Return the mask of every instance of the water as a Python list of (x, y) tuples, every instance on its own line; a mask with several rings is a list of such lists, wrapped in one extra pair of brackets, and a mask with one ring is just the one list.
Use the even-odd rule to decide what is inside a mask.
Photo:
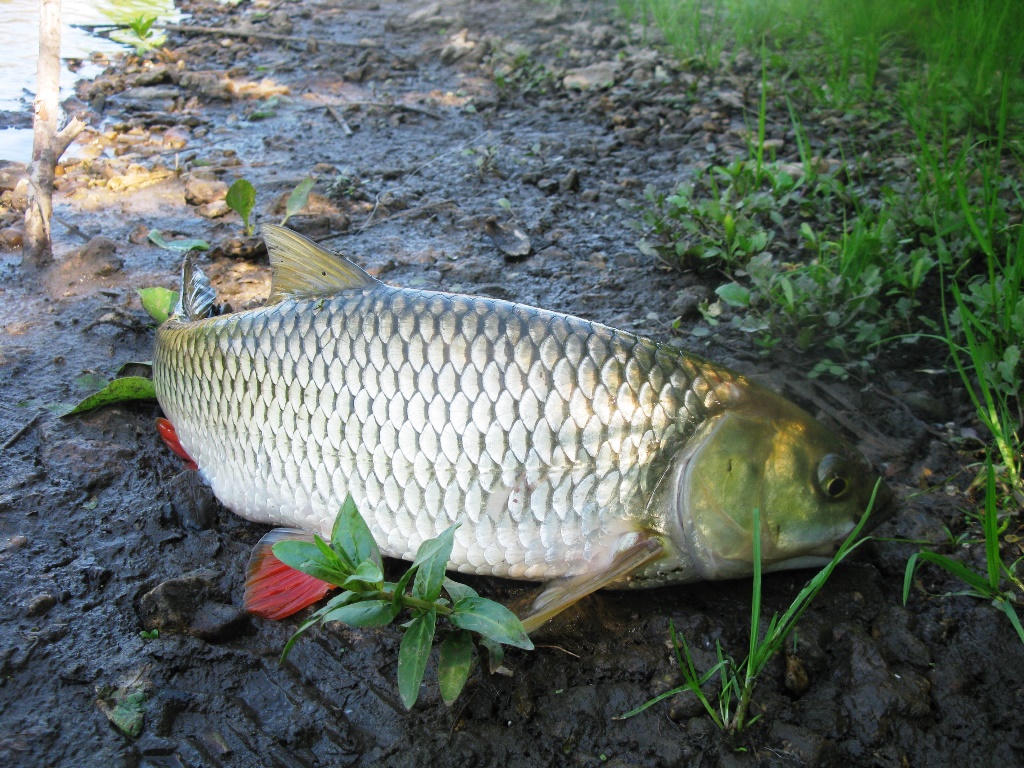
[[(0, 79), (0, 110), (31, 114), (31, 103), (34, 95), (38, 46), (39, 0), (0, 0)], [(174, 0), (62, 0), (61, 56), (65, 61), (70, 58), (87, 60), (93, 51), (108, 53), (129, 50), (132, 46), (90, 34), (87, 30), (72, 28), (71, 24), (100, 24), (125, 23), (140, 16), (156, 16), (162, 21), (174, 23), (182, 17), (174, 7)], [(28, 162), (31, 156), (32, 132), (29, 128), (0, 128), (0, 159)], [(99, 73), (98, 66), (86, 64), (75, 74), (63, 68), (61, 80), (62, 98), (71, 94), (75, 80)], [(127, 40), (129, 33), (120, 35)]]

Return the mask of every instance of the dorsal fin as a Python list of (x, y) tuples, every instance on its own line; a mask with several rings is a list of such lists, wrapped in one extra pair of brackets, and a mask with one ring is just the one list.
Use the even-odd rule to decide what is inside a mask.
[(267, 245), (272, 269), (271, 290), (267, 304), (274, 304), (286, 298), (328, 296), (350, 289), (373, 285), (378, 282), (358, 266), (341, 256), (330, 252), (299, 234), (276, 225), (264, 225), (260, 231)]
[(181, 288), (178, 302), (174, 310), (173, 315), (189, 321), (199, 320), (211, 316), (213, 305), (216, 299), (216, 294), (207, 277), (195, 262), (192, 256), (187, 256), (183, 262)]

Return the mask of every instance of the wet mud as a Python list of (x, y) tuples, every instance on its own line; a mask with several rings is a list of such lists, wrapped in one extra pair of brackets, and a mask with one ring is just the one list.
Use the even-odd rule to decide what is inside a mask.
[[(227, 184), (243, 175), (257, 187), (256, 220), (280, 222), (287, 194), (307, 175), (318, 179), (308, 206), (291, 224), (395, 284), (492, 295), (591, 318), (678, 344), (754, 376), (794, 399), (861, 446), (902, 498), (898, 516), (877, 535), (937, 541), (962, 528), (976, 451), (970, 405), (944, 369), (941, 349), (888, 355), (867, 380), (813, 382), (805, 378), (814, 361), (781, 347), (765, 358), (746, 336), (721, 330), (697, 337), (697, 305), (721, 280), (668, 267), (636, 249), (635, 210), (648, 183), (664, 190), (703, 167), (741, 154), (761, 75), (753, 64), (709, 77), (675, 65), (616, 15), (614, 3), (304, 2), (184, 3), (190, 24), (247, 29), (250, 36), (173, 34), (164, 50), (113, 64), (102, 77), (79, 86), (77, 103), (96, 129), (61, 167), (54, 228), (57, 265), (38, 275), (21, 270), (17, 250), (2, 251), (0, 276), (0, 763), (11, 766), (894, 766), (1011, 766), (1024, 762), (1024, 651), (1004, 615), (971, 598), (934, 598), (916, 588), (902, 605), (903, 572), (914, 545), (873, 541), (838, 569), (754, 690), (755, 724), (737, 740), (725, 740), (690, 694), (675, 696), (626, 721), (614, 718), (680, 683), (669, 639), (669, 622), (688, 639), (700, 668), (714, 664), (716, 643), (739, 658), (747, 647), (749, 580), (591, 597), (536, 634), (537, 650), (507, 654), (508, 676), (473, 672), (464, 695), (449, 709), (437, 693), (434, 658), (416, 708), (404, 711), (395, 686), (397, 629), (355, 630), (336, 625), (309, 633), (282, 666), (277, 658), (299, 619), (272, 623), (239, 611), (247, 554), (266, 529), (231, 515), (159, 441), (154, 403), (114, 406), (79, 418), (59, 419), (45, 407), (74, 401), (126, 362), (150, 360), (153, 332), (134, 289), (154, 285), (176, 288), (180, 256), (146, 241), (152, 227), (169, 239), (200, 236), (214, 246), (202, 260), (223, 300), (235, 309), (258, 304), (270, 288), (266, 257), (222, 201)], [(764, 619), (786, 608), (810, 574), (790, 571), (765, 577)], [(4, 196), (2, 243), (17, 245), (16, 165), (0, 172)], [(485, 596), (512, 602), (530, 589), (515, 582), (467, 578)], [(918, 580), (932, 595), (959, 588), (927, 569)], [(823, 152), (833, 147), (827, 126), (808, 126)], [(784, 140), (788, 117), (784, 107), (768, 123)]]

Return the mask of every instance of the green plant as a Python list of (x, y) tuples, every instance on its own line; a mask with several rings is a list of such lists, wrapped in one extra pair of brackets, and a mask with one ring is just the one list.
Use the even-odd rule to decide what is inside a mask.
[(201, 239), (193, 238), (174, 240), (167, 240), (163, 233), (159, 230), (152, 228), (148, 234), (148, 239), (157, 246), (166, 250), (183, 253), (193, 250), (202, 251), (209, 250), (210, 244), (206, 241)]
[[(760, 535), (753, 537), (753, 585), (748, 654), (739, 664), (723, 654), (721, 647), (716, 641), (717, 663), (701, 675), (697, 670), (685, 638), (677, 638), (674, 626), (669, 624), (677, 664), (685, 684), (657, 696), (619, 718), (628, 718), (667, 698), (689, 691), (697, 697), (718, 728), (738, 734), (759, 718), (747, 719), (753, 691), (758, 678), (767, 664), (782, 647), (804, 612), (824, 585), (835, 568), (845, 557), (868, 539), (859, 536), (872, 511), (879, 488), (880, 480), (873, 492), (867, 508), (857, 525), (841, 545), (830, 562), (805, 585), (782, 616), (774, 614), (763, 636), (760, 632), (761, 619), (762, 571)], [(720, 679), (720, 689), (716, 706), (711, 703), (702, 689), (717, 673)], [(760, 531), (759, 509), (753, 509), (753, 530)]]
[[(1007, 616), (1023, 644), (1024, 642), (1024, 628), (1015, 608), (1024, 597), (1024, 586), (1015, 571), (1019, 560), (1008, 566), (1003, 562), (1000, 550), (1000, 526), (998, 516), (996, 471), (989, 457), (985, 462), (986, 472), (983, 523), (986, 563), (984, 572), (980, 572), (965, 564), (948, 556), (929, 551), (920, 551), (911, 556), (906, 566), (903, 591), (903, 603), (907, 602), (913, 578), (922, 562), (933, 563), (968, 585), (969, 589), (955, 594), (971, 596), (988, 601)], [(1009, 584), (1009, 589), (1003, 586), (1004, 580)]]
[(506, 55), (500, 57), (500, 62), (493, 67), (493, 76), (499, 98), (506, 101), (515, 95), (537, 94), (542, 95), (555, 91), (557, 87), (557, 77), (548, 67), (534, 59), (529, 51), (518, 51), (510, 57)]
[(302, 633), (316, 625), (336, 621), (355, 627), (380, 627), (391, 623), (404, 611), (411, 613), (400, 647), (397, 672), (399, 692), (405, 706), (411, 709), (417, 699), (436, 631), (437, 619), (444, 618), (454, 627), (441, 644), (438, 666), (438, 680), (443, 700), (450, 705), (461, 692), (471, 669), (475, 637), (488, 652), (493, 670), (501, 665), (503, 643), (531, 651), (533, 645), (519, 620), (504, 606), (479, 596), (473, 589), (445, 577), (458, 523), (420, 545), (411, 567), (395, 582), (384, 581), (382, 558), (371, 533), (348, 495), (336, 519), (329, 544), (318, 536), (312, 542), (286, 541), (276, 543), (272, 551), (284, 564), (344, 589), (302, 624), (283, 649), (282, 662)]
[(141, 14), (127, 21), (127, 26), (131, 34), (122, 41), (135, 45), (136, 53), (140, 56), (151, 50), (158, 48), (166, 42), (166, 35), (155, 35), (152, 28), (159, 17)]
[(285, 225), (290, 218), (301, 211), (307, 205), (310, 194), (316, 182), (316, 178), (308, 177), (300, 182), (292, 191), (287, 198), (285, 214), (281, 222), (281, 226)]
[(256, 190), (250, 182), (243, 178), (238, 178), (229, 188), (225, 199), (227, 206), (242, 217), (246, 236), (251, 236), (253, 232), (253, 227), (250, 221), (250, 216), (255, 206)]

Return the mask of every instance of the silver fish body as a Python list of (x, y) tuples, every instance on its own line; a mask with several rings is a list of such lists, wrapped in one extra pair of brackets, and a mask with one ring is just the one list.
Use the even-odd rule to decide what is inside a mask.
[[(201, 473), (227, 508), (253, 521), (310, 530), (327, 537), (345, 495), (350, 492), (385, 555), (412, 560), (420, 543), (459, 521), (451, 563), (461, 572), (543, 581), (601, 571), (637, 540), (654, 537), (664, 546), (661, 556), (630, 576), (635, 586), (713, 577), (701, 538), (719, 523), (693, 522), (679, 506), (708, 493), (704, 476), (692, 469), (726, 413), (750, 411), (766, 401), (777, 413), (802, 412), (740, 376), (667, 345), (575, 317), (494, 299), (391, 287), (362, 274), (337, 286), (293, 290), (304, 278), (283, 278), (272, 303), (259, 309), (203, 319), (172, 318), (157, 331), (153, 376), (160, 404)], [(275, 229), (270, 232), (271, 255), (287, 260), (308, 245)]]

